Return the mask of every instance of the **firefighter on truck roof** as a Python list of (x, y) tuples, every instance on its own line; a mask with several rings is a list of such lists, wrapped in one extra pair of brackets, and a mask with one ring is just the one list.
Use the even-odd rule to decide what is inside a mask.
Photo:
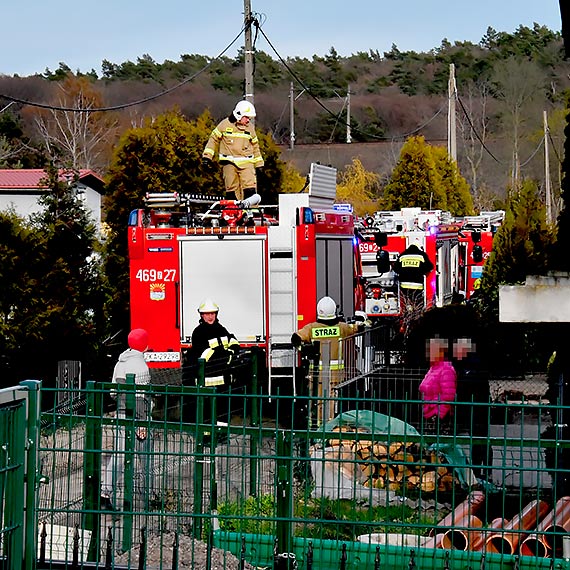
[(232, 113), (215, 127), (210, 136), (202, 155), (204, 163), (209, 167), (216, 154), (221, 165), (227, 199), (233, 199), (232, 193), (239, 202), (257, 193), (257, 184), (256, 169), (263, 167), (264, 163), (260, 150), (258, 138), (255, 129), (251, 120), (257, 116), (254, 105), (248, 101), (242, 100), (237, 103)]
[(317, 408), (317, 419), (319, 423), (328, 421), (334, 417), (335, 413), (334, 400), (329, 400), (333, 395), (334, 388), (344, 379), (346, 350), (350, 349), (354, 350), (354, 344), (346, 339), (359, 331), (362, 324), (349, 324), (341, 321), (337, 313), (337, 304), (331, 297), (325, 296), (318, 301), (317, 308), (317, 321), (306, 325), (292, 335), (291, 342), (297, 348), (317, 342), (320, 346), (320, 353), (319, 370), (313, 370), (313, 379), (318, 378), (318, 391), (314, 385), (312, 393), (325, 400)]

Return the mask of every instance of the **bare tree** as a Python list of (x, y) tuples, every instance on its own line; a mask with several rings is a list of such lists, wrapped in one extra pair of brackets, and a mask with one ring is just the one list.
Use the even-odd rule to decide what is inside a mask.
[(469, 165), (469, 172), (468, 179), (476, 208), (480, 209), (479, 199), (480, 189), (479, 173), (485, 151), (487, 137), (489, 118), (487, 114), (487, 106), (489, 94), (489, 84), (485, 81), (476, 82), (471, 81), (466, 84), (464, 91), (464, 97), (460, 97), (460, 107), (462, 111), (459, 115), (457, 123), (462, 135), (464, 146), (464, 156)]
[(6, 167), (8, 161), (18, 157), (24, 148), (24, 145), (18, 143), (17, 145), (12, 144), (8, 141), (6, 137), (0, 135), (0, 167)]
[(512, 143), (512, 179), (513, 187), (517, 187), (520, 180), (520, 157), (521, 143), (525, 134), (525, 129), (533, 126), (528, 124), (528, 117), (533, 115), (529, 112), (529, 108), (544, 92), (546, 78), (545, 74), (535, 61), (511, 57), (496, 64), (493, 80), (494, 84), (494, 96), (503, 103), (502, 121), (506, 132), (510, 134)]
[(61, 110), (52, 108), (35, 111), (35, 125), (48, 154), (53, 160), (57, 160), (74, 169), (90, 169), (101, 170), (106, 167), (110, 148), (117, 134), (118, 121), (108, 113), (97, 111), (97, 107), (103, 107), (100, 95), (85, 78), (69, 77), (59, 85), (61, 92), (52, 106), (70, 110)]

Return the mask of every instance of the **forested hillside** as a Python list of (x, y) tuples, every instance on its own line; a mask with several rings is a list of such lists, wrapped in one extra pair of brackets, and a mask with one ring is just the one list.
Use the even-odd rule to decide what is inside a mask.
[[(445, 41), (428, 53), (400, 52), (395, 44), (387, 54), (373, 51), (340, 56), (333, 47), (324, 57), (281, 59), (279, 55), (256, 51), (254, 73), (255, 101), (258, 111), (257, 128), (271, 135), (283, 150), (282, 156), (304, 170), (310, 157), (343, 169), (356, 155), (366, 167), (386, 180), (408, 135), (421, 135), (434, 144), (447, 144), (449, 64), (454, 64), (458, 96), (456, 104), (458, 161), (462, 172), (481, 203), (503, 194), (512, 177), (544, 179), (544, 143), (549, 141), (553, 184), (559, 187), (559, 165), (562, 154), (564, 102), (570, 83), (567, 64), (563, 59), (561, 35), (535, 23), (533, 28), (521, 26), (513, 34), (489, 29), (479, 44)], [(195, 119), (207, 108), (216, 119), (226, 115), (243, 93), (244, 60), (242, 51), (235, 59), (224, 57), (214, 59), (196, 54), (182, 55), (179, 61), (155, 62), (150, 55), (143, 55), (134, 62), (102, 62), (102, 76), (88, 70), (71, 70), (63, 61), (58, 68), (32, 77), (0, 77), (0, 109), (11, 105), (0, 114), (0, 167), (32, 167), (44, 164), (46, 156), (106, 173), (114, 143), (127, 128), (143, 124), (144, 117), (153, 117), (177, 107), (187, 119)], [(107, 108), (105, 112), (74, 113), (71, 123), (70, 113), (49, 108)], [(294, 124), (290, 117), (291, 85), (294, 101)], [(346, 144), (349, 108), (351, 145)], [(71, 130), (72, 143), (62, 134), (65, 129)], [(295, 145), (289, 137), (294, 125)], [(549, 129), (545, 135), (544, 111)], [(38, 107), (23, 101), (40, 103)]]

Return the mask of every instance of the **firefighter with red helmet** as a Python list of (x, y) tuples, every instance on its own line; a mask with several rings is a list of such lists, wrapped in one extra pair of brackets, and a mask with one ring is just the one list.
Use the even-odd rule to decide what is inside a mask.
[(404, 309), (411, 310), (420, 306), (424, 307), (424, 278), (433, 270), (434, 266), (428, 256), (416, 243), (411, 243), (399, 256), (393, 266), (393, 270), (398, 275), (402, 305)]
[(225, 188), (228, 199), (232, 199), (232, 193), (239, 202), (257, 193), (256, 169), (264, 166), (264, 162), (260, 150), (258, 138), (252, 121), (256, 116), (255, 106), (250, 101), (242, 100), (237, 103), (232, 113), (215, 127), (211, 134), (203, 152), (202, 157), (208, 168), (217, 153), (222, 169)]
[(354, 343), (347, 339), (360, 330), (362, 323), (350, 324), (342, 321), (338, 315), (336, 302), (328, 295), (319, 300), (317, 307), (317, 320), (306, 325), (292, 335), (291, 342), (297, 348), (318, 344), (319, 350), (319, 356), (318, 371), (314, 365), (312, 371), (313, 381), (318, 380), (318, 386), (313, 385), (313, 393), (320, 398), (324, 398), (323, 403), (318, 405), (317, 412), (317, 421), (328, 421), (335, 416), (334, 402), (330, 399), (336, 387), (345, 378), (345, 358), (349, 356), (346, 351), (354, 350)]

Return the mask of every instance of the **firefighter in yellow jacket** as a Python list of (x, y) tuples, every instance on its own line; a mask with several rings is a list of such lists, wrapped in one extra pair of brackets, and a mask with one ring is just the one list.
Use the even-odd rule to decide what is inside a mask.
[(313, 370), (313, 379), (318, 378), (318, 387), (313, 385), (313, 394), (323, 399), (323, 403), (317, 406), (317, 418), (319, 422), (325, 422), (333, 418), (335, 414), (334, 400), (328, 398), (336, 396), (335, 387), (345, 379), (345, 359), (352, 356), (347, 353), (354, 350), (354, 340), (347, 338), (360, 331), (361, 323), (349, 324), (341, 321), (337, 313), (336, 302), (328, 295), (319, 300), (317, 307), (317, 321), (306, 325), (292, 335), (291, 341), (294, 346), (299, 347), (316, 342), (320, 344), (319, 371)]
[(232, 113), (215, 127), (210, 136), (202, 155), (203, 159), (209, 167), (216, 154), (221, 165), (227, 199), (233, 199), (242, 200), (251, 196), (257, 192), (257, 186), (256, 169), (262, 167), (264, 163), (260, 150), (258, 138), (251, 120), (255, 118), (256, 114), (254, 105), (248, 101), (242, 100), (237, 103)]

